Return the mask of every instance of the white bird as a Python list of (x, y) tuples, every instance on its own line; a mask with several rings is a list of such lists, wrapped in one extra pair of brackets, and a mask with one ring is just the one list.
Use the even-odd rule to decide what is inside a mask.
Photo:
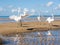
[(40, 22), (41, 21), (39, 16), (38, 18), (37, 16), (38, 21)]
[[(21, 20), (21, 16), (11, 15), (13, 16), (9, 16), (9, 18), (15, 20), (17, 22)], [(19, 7), (18, 10), (18, 15), (21, 15), (19, 14), (21, 9)]]
[(49, 23), (49, 27), (50, 25), (50, 23), (54, 21), (54, 17), (52, 13), (52, 17), (48, 17), (46, 21)]
[(41, 22), (41, 18), (40, 13), (39, 11), (39, 16), (37, 18), (39, 22)]
[(52, 13), (52, 17), (48, 17), (46, 21), (49, 23), (52, 23), (50, 22), (54, 21), (54, 17)]
[(17, 11), (18, 12), (18, 16), (15, 15), (9, 16), (9, 18), (16, 21), (17, 22), (19, 22), (19, 20), (22, 27), (21, 18), (22, 20), (20, 13), (21, 9), (19, 7)]
[(17, 11), (18, 12), (18, 16), (15, 15), (9, 16), (9, 18), (16, 21), (17, 22), (19, 22), (19, 20), (22, 27), (22, 22), (21, 21), (22, 17), (24, 17), (28, 14), (25, 14), (29, 11), (28, 10), (27, 8), (24, 8), (24, 10), (23, 14), (20, 14), (21, 10), (19, 7)]
[(17, 23), (20, 22), (20, 24), (18, 25), (22, 26), (21, 18), (22, 20), (21, 16), (11, 15), (13, 16), (9, 16), (9, 18), (16, 21)]
[(9, 18), (15, 20), (17, 22), (21, 20), (21, 16), (11, 15), (13, 16), (9, 16)]

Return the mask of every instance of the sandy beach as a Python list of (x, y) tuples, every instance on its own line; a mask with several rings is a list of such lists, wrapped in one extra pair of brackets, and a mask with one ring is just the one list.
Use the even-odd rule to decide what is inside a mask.
[(30, 32), (43, 31), (51, 30), (60, 29), (60, 20), (56, 21), (55, 21), (49, 24), (48, 22), (22, 22), (22, 26), (20, 26), (20, 23), (16, 23), (12, 22), (0, 24), (0, 34), (5, 34), (3, 35), (8, 34), (17, 33)]

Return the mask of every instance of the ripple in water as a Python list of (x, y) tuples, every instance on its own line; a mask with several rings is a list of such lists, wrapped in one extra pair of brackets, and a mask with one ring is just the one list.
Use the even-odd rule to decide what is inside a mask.
[(60, 39), (60, 30), (54, 30), (56, 31), (52, 30), (54, 31), (49, 31), (53, 34), (49, 36), (47, 35), (48, 31), (43, 31), (37, 32), (25, 33), (15, 35), (11, 36), (7, 36), (6, 38), (6, 36), (2, 36), (1, 34), (0, 38), (2, 39), (2, 44), (7, 45), (50, 45), (48, 44), (53, 45), (60, 45), (60, 41), (59, 43)]

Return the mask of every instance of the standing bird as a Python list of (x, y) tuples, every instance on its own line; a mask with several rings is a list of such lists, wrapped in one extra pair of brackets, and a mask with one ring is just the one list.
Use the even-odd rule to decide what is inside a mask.
[(16, 22), (20, 22), (20, 26), (22, 26), (22, 20), (21, 22), (22, 17), (26, 17), (28, 15), (27, 12), (28, 14), (28, 9), (26, 8), (24, 8), (24, 10), (22, 14), (20, 14), (21, 10), (20, 8), (17, 9), (18, 15), (18, 16), (15, 15), (9, 16), (9, 18), (15, 20)]
[[(13, 20), (14, 20), (18, 23), (21, 19), (21, 16), (20, 16), (13, 15), (8, 17)], [(22, 22), (21, 25), (22, 27)]]
[(54, 15), (52, 13), (52, 17), (48, 17), (46, 21), (49, 23), (49, 27), (50, 25), (50, 23), (54, 21)]
[(40, 15), (41, 15), (39, 11), (39, 15), (37, 18), (40, 23), (41, 21), (41, 16)]
[(41, 21), (39, 16), (38, 18), (37, 16), (38, 21), (40, 22)]
[(19, 8), (17, 9), (18, 15), (18, 16), (15, 15), (9, 16), (9, 18), (15, 20), (16, 22), (20, 22), (20, 26), (22, 26), (21, 18), (22, 20), (20, 13), (21, 9)]
[(52, 23), (50, 22), (54, 21), (54, 15), (52, 13), (52, 17), (48, 17), (46, 21), (49, 23)]
[(22, 19), (20, 13), (21, 9), (19, 7), (17, 11), (18, 11), (18, 16), (15, 15), (9, 16), (9, 18), (15, 20), (16, 22), (20, 22), (20, 26), (22, 26), (21, 19)]

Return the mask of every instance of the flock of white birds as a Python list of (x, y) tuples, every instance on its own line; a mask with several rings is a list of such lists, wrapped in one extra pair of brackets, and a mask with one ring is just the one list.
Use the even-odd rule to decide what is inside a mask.
[[(17, 22), (21, 20), (22, 18), (23, 17), (32, 15), (36, 12), (35, 11), (33, 8), (31, 11), (33, 13), (29, 14), (28, 15), (29, 10), (26, 8), (24, 8), (24, 10), (22, 14), (20, 14), (21, 10), (19, 7), (17, 11), (18, 13), (18, 15), (15, 15), (9, 16), (9, 18), (15, 20)], [(50, 22), (54, 21), (54, 14), (52, 12), (52, 17), (49, 17), (45, 20), (49, 23), (52, 23)], [(37, 17), (38, 21), (41, 21), (40, 17), (40, 13), (39, 11), (39, 16)]]
[(9, 18), (15, 20), (17, 22), (21, 20), (23, 15), (24, 16), (25, 16), (28, 10), (26, 9), (25, 8), (23, 14), (20, 14), (20, 8), (18, 8), (17, 12), (18, 10), (18, 15), (15, 15), (9, 16)]
[[(24, 8), (23, 14), (20, 14), (20, 10), (21, 11), (19, 7), (17, 11), (18, 11), (18, 16), (15, 15), (9, 16), (9, 18), (15, 20), (17, 22), (21, 20), (22, 19), (22, 15), (23, 17), (27, 15), (28, 16), (31, 15), (33, 15), (35, 12), (36, 11), (32, 9), (31, 11), (32, 13), (28, 15), (26, 14), (28, 14), (29, 10), (26, 8)], [(45, 20), (49, 23), (52, 23), (50, 22), (54, 21), (54, 14), (51, 14), (52, 17), (49, 17)], [(39, 22), (41, 21), (40, 16), (40, 12), (39, 15), (37, 18)], [(53, 35), (52, 34), (49, 30), (47, 34), (49, 37), (49, 35)], [(16, 41), (18, 37), (18, 33), (17, 35), (14, 39), (14, 41)], [(39, 35), (40, 35), (40, 32), (36, 33)]]

